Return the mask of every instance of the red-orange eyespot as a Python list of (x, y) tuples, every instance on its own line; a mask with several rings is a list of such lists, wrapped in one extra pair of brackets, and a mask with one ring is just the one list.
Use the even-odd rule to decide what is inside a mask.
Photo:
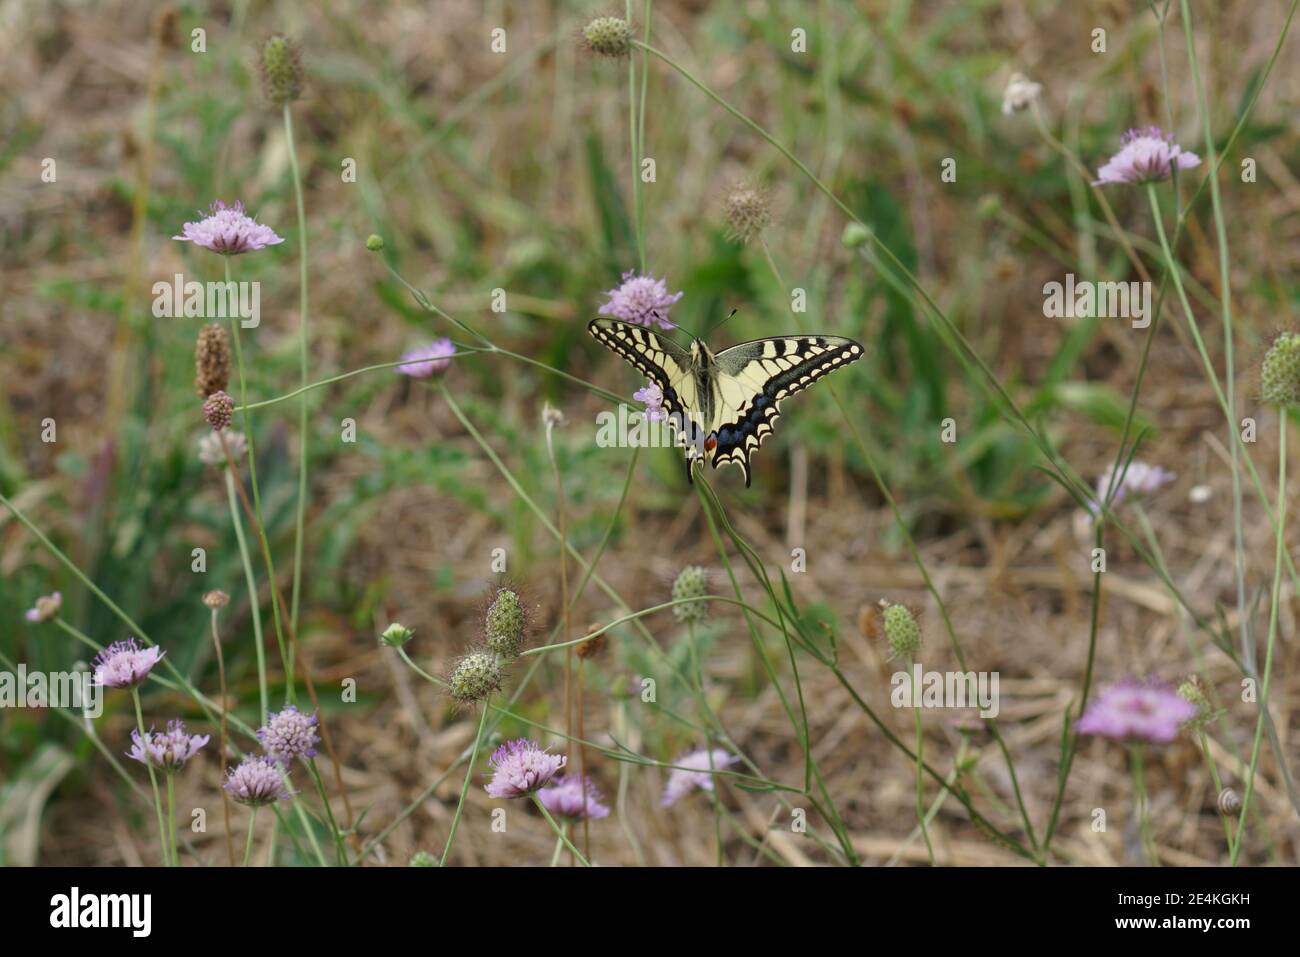
[(706, 452), (712, 452), (717, 446), (717, 441), (716, 436), (711, 435), (704, 441), (704, 447)]

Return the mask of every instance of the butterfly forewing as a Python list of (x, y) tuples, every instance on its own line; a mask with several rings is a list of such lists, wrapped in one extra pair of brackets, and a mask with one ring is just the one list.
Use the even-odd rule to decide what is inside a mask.
[(663, 405), (681, 440), (687, 444), (688, 458), (695, 458), (695, 445), (690, 440), (690, 430), (701, 431), (705, 425), (699, 414), (703, 399), (700, 392), (699, 372), (690, 354), (675, 343), (646, 328), (619, 320), (600, 318), (588, 324), (590, 334), (608, 348), (623, 358), (660, 389), (663, 395)]
[(749, 457), (774, 430), (776, 420), (780, 417), (780, 401), (807, 388), (826, 374), (861, 357), (863, 348), (851, 339), (833, 336), (785, 336), (746, 342), (725, 350), (716, 356), (718, 405), (711, 428), (717, 439), (712, 460), (713, 467), (733, 462), (743, 470), (747, 486), (751, 479)]

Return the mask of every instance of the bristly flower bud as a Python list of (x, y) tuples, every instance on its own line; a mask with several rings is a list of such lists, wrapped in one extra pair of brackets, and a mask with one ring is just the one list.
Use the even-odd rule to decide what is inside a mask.
[(367, 250), (374, 252), (382, 251), (385, 247), (385, 242), (381, 235), (375, 234), (370, 234), (365, 243)]
[(280, 105), (299, 99), (302, 91), (303, 69), (300, 53), (295, 43), (283, 34), (272, 34), (262, 45), (259, 66), (264, 94), (270, 103)]
[(230, 426), (233, 420), (234, 400), (230, 395), (223, 391), (217, 391), (209, 396), (203, 404), (203, 414), (210, 427), (215, 431), (220, 431)]
[(197, 336), (195, 353), (196, 375), (195, 384), (198, 395), (202, 398), (206, 398), (216, 392), (225, 390), (229, 382), (231, 367), (231, 355), (227, 333), (220, 324), (210, 323), (201, 327)]
[(587, 49), (598, 55), (614, 58), (620, 58), (629, 55), (632, 48), (633, 35), (631, 26), (627, 20), (621, 18), (605, 16), (591, 20), (582, 30), (583, 42)]
[(489, 648), (503, 659), (512, 660), (519, 655), (527, 624), (527, 616), (519, 595), (513, 590), (501, 587), (489, 607), (485, 620), (486, 641)]
[(1222, 712), (1216, 710), (1206, 694), (1204, 687), (1198, 676), (1191, 676), (1176, 689), (1179, 697), (1196, 707), (1197, 713), (1184, 724), (1198, 728), (1202, 728), (1214, 722), (1221, 716)]
[(920, 630), (914, 614), (907, 606), (900, 604), (891, 604), (882, 600), (881, 612), (883, 621), (883, 630), (891, 652), (890, 657), (907, 657), (912, 655), (920, 648)]
[(452, 673), (448, 682), (451, 695), (462, 704), (472, 704), (483, 700), (501, 687), (502, 671), (496, 655), (491, 652), (473, 652), (460, 659)]
[(413, 637), (413, 631), (400, 623), (391, 623), (381, 635), (380, 642), (389, 647), (397, 648), (402, 646)]
[(771, 221), (770, 207), (768, 194), (762, 187), (743, 181), (734, 184), (728, 192), (725, 204), (725, 217), (728, 229), (727, 236), (731, 240), (746, 244), (758, 237)]
[(1263, 400), (1282, 406), (1300, 405), (1300, 333), (1287, 332), (1278, 335), (1264, 357), (1261, 369), (1262, 387)]
[(215, 589), (204, 593), (202, 600), (204, 605), (210, 609), (214, 610), (218, 610), (227, 606), (230, 600), (229, 594), (219, 589)]
[[(672, 600), (677, 601), (685, 599), (699, 598), (707, 594), (707, 578), (704, 569), (699, 566), (692, 565), (685, 568), (680, 572), (672, 586)], [(707, 617), (706, 602), (697, 601), (673, 606), (674, 617), (679, 623), (703, 622)]]
[(428, 851), (421, 850), (416, 852), (409, 860), (408, 866), (413, 867), (439, 867), (439, 861), (437, 857)]

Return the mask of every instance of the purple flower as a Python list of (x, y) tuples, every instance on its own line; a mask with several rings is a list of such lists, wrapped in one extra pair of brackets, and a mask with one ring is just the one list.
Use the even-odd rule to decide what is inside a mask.
[(227, 779), (223, 786), (237, 802), (252, 807), (259, 807), (292, 797), (293, 793), (288, 790), (283, 769), (272, 759), (264, 756), (256, 756), (245, 760), (237, 767), (229, 771)]
[(546, 786), (567, 761), (564, 756), (551, 754), (529, 739), (518, 739), (499, 746), (487, 763), (495, 771), (492, 780), (485, 789), (489, 795), (495, 798), (513, 798), (526, 796)]
[[(1115, 507), (1130, 495), (1140, 496), (1153, 493), (1176, 478), (1176, 474), (1159, 466), (1153, 466), (1137, 461), (1130, 461), (1119, 486), (1115, 491), (1111, 504)], [(1102, 475), (1098, 480), (1096, 501), (1089, 507), (1094, 514), (1100, 513), (1100, 504), (1109, 494), (1114, 474), (1113, 464)]]
[(400, 358), (405, 362), (396, 369), (401, 374), (416, 378), (430, 378), (434, 373), (443, 371), (450, 365), (450, 357), (457, 351), (449, 338), (434, 339), (429, 345), (404, 352)]
[(1160, 684), (1130, 679), (1104, 688), (1090, 705), (1075, 726), (1078, 733), (1127, 740), (1167, 743), (1175, 738), (1181, 724), (1196, 716), (1199, 711), (1195, 705), (1179, 696), (1172, 688)]
[(317, 756), (316, 745), (320, 742), (316, 729), (319, 720), (315, 714), (308, 715), (300, 711), (291, 703), (278, 713), (270, 712), (266, 725), (257, 731), (257, 736), (267, 754), (287, 765), (297, 758), (307, 759)]
[(123, 641), (112, 643), (95, 657), (93, 679), (95, 684), (116, 688), (133, 688), (142, 683), (165, 653), (156, 646), (141, 648), (133, 637)]
[(722, 749), (701, 749), (681, 756), (673, 763), (679, 767), (672, 769), (660, 804), (665, 807), (673, 805), (694, 788), (710, 791), (714, 789), (713, 776), (709, 769), (720, 770), (740, 760)]
[(646, 419), (651, 422), (661, 421), (667, 419), (667, 414), (663, 407), (663, 393), (659, 386), (653, 383), (648, 383), (645, 387), (633, 393), (633, 400), (644, 402), (646, 406), (644, 413)]
[(1122, 147), (1098, 172), (1098, 178), (1093, 185), (1112, 183), (1140, 184), (1168, 179), (1174, 168), (1187, 169), (1198, 166), (1201, 161), (1196, 154), (1183, 150), (1156, 126), (1128, 130), (1121, 139)]
[(196, 222), (188, 222), (183, 225), (181, 235), (171, 237), (176, 240), (192, 242), (209, 250), (226, 255), (236, 255), (259, 250), (285, 241), (269, 227), (259, 224), (245, 213), (242, 201), (228, 208), (222, 200), (215, 200), (207, 215)]
[(672, 329), (676, 326), (668, 320), (668, 309), (683, 297), (683, 293), (668, 294), (666, 279), (656, 279), (647, 275), (636, 275), (632, 270), (623, 273), (621, 285), (605, 293), (610, 299), (599, 307), (599, 313), (629, 322), (647, 326), (656, 321), (663, 329)]
[(131, 734), (133, 745), (127, 756), (141, 763), (172, 772), (180, 769), (210, 741), (210, 735), (188, 735), (182, 721), (174, 720), (168, 723), (167, 732), (159, 733), (152, 730), (142, 735), (134, 728)]
[(572, 775), (561, 775), (549, 786), (538, 792), (538, 797), (542, 804), (551, 814), (573, 820), (602, 819), (609, 816), (610, 808), (604, 804), (601, 794), (589, 777)]
[(50, 595), (37, 597), (33, 607), (27, 610), (24, 615), (25, 620), (34, 623), (42, 623), (47, 622), (57, 617), (61, 609), (61, 593), (56, 591)]

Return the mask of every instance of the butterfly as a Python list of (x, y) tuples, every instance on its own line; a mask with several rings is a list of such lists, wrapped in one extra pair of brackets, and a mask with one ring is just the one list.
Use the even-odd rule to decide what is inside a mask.
[(680, 442), (686, 449), (687, 478), (693, 483), (693, 469), (711, 453), (712, 468), (731, 463), (741, 467), (747, 488), (751, 481), (750, 456), (773, 431), (784, 398), (805, 389), (829, 372), (863, 357), (863, 348), (857, 341), (840, 336), (796, 335), (751, 340), (714, 353), (700, 339), (694, 339), (689, 350), (645, 327), (615, 319), (599, 318), (589, 323), (588, 330), (595, 339), (629, 363), (663, 391), (663, 404)]

